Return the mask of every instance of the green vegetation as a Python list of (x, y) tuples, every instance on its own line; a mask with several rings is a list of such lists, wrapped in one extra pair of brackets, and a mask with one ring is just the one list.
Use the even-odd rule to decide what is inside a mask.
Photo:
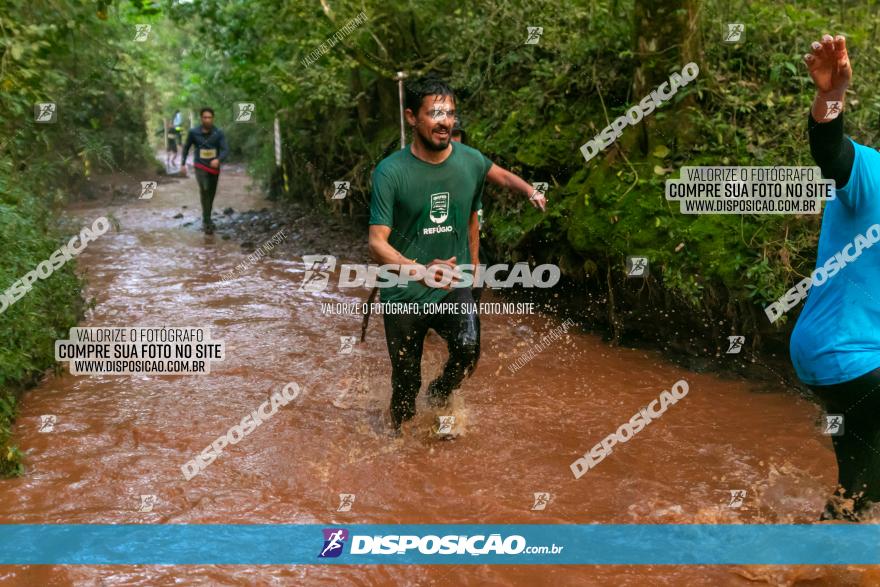
[[(108, 2), (88, 3), (64, 0), (53, 3), (52, 8), (25, 0), (8, 0), (0, 11), (0, 228), (0, 289), (4, 290), (47, 258), (81, 226), (75, 223), (60, 227), (56, 214), (61, 205), (87, 188), (93, 175), (144, 163), (146, 152), (140, 48), (133, 40), (133, 23), (156, 13), (135, 3), (117, 6)], [(8, 441), (18, 393), (54, 364), (54, 340), (64, 338), (83, 312), (80, 283), (74, 272), (75, 262), (70, 261), (44, 281), (39, 279), (27, 294), (0, 314), (0, 475), (21, 473), (20, 454)], [(35, 123), (34, 104), (52, 102), (57, 105), (57, 121), (49, 124)]]
[[(604, 306), (615, 341), (629, 332), (669, 341), (669, 310), (684, 329), (682, 347), (713, 355), (728, 333), (749, 333), (751, 348), (767, 343), (781, 350), (792, 318), (782, 319), (782, 329), (768, 325), (761, 309), (813, 268), (819, 220), (818, 216), (685, 216), (663, 198), (663, 182), (685, 165), (811, 165), (804, 124), (813, 89), (800, 58), (823, 32), (847, 33), (856, 75), (848, 113), (849, 132), (866, 143), (877, 137), (878, 100), (870, 91), (880, 80), (876, 1), (856, 6), (818, 1), (729, 3), (718, 0), (580, 0), (573, 2), (454, 2), (414, 3), (401, 0), (287, 3), (223, 0), (169, 6), (169, 17), (191, 32), (184, 44), (184, 70), (193, 72), (181, 82), (190, 96), (229, 112), (235, 99), (257, 103), (258, 125), (231, 125), (240, 140), (247, 138), (247, 154), (256, 175), (284, 197), (303, 199), (330, 210), (329, 193), (333, 180), (350, 179), (354, 194), (345, 200), (344, 211), (363, 220), (368, 206), (370, 173), (376, 162), (395, 146), (399, 130), (396, 71), (413, 76), (432, 71), (448, 77), (459, 90), (459, 106), (473, 146), (528, 179), (550, 181), (550, 211), (543, 216), (518, 198), (495, 192), (488, 197), (486, 236), (496, 259), (559, 263), (581, 298), (585, 292)], [(578, 148), (689, 60), (700, 65), (701, 74), (665, 106), (627, 130), (617, 143), (586, 164)], [(642, 254), (650, 258), (652, 278), (643, 288), (623, 278), (625, 255)], [(302, 60), (363, 10), (369, 19), (310, 65)], [(277, 113), (284, 138), (284, 182), (274, 171), (270, 124)], [(745, 23), (745, 38), (738, 44), (722, 43), (725, 22)], [(539, 44), (525, 45), (527, 26), (543, 26)]]
[[(748, 333), (750, 348), (783, 349), (792, 317), (771, 328), (760, 310), (813, 268), (818, 216), (685, 216), (663, 199), (663, 184), (683, 165), (811, 165), (804, 126), (812, 89), (800, 57), (823, 32), (846, 33), (856, 75), (848, 106), (849, 133), (869, 145), (877, 139), (880, 99), (870, 92), (880, 81), (877, 2), (850, 3), (698, 0), (607, 0), (415, 3), (402, 0), (291, 2), (248, 0), (54, 2), (50, 11), (23, 0), (8, 0), (0, 13), (0, 216), (0, 277), (4, 288), (48, 256), (61, 242), (53, 212), (95, 174), (142, 163), (149, 156), (147, 144), (163, 118), (180, 108), (185, 121), (203, 105), (212, 105), (236, 155), (248, 161), (253, 174), (278, 198), (303, 200), (329, 213), (346, 213), (363, 223), (368, 209), (370, 175), (375, 164), (398, 146), (398, 70), (412, 78), (430, 71), (448, 77), (459, 92), (459, 107), (473, 146), (530, 181), (550, 181), (549, 212), (542, 215), (521, 198), (493, 190), (487, 197), (485, 237), (495, 260), (559, 263), (567, 279), (570, 303), (607, 325), (615, 342), (632, 334), (705, 355), (714, 354), (727, 334)], [(0, 316), (0, 442), (5, 442), (14, 405), (12, 393), (52, 364), (52, 341), (74, 323), (80, 310), (72, 262)], [(587, 163), (578, 148), (690, 60), (700, 65), (700, 77)], [(624, 256), (639, 253), (650, 258), (652, 278), (637, 284), (623, 277)], [(303, 60), (363, 11), (367, 19), (311, 63)], [(35, 102), (57, 102), (59, 122), (43, 125), (32, 122)], [(234, 124), (234, 102), (256, 103), (256, 123)], [(283, 137), (282, 171), (275, 168), (271, 126), (277, 116)], [(745, 38), (738, 44), (723, 44), (724, 24), (745, 23)], [(333, 180), (350, 180), (353, 189), (342, 203), (330, 201)], [(0, 469), (15, 470), (14, 449), (2, 449)], [(147, 42), (134, 42), (135, 23), (153, 26)], [(526, 46), (527, 27), (544, 27), (539, 43)]]

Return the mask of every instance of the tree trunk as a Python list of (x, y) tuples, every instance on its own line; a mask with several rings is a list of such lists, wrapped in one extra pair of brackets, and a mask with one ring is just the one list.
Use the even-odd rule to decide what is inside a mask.
[[(633, 76), (633, 93), (631, 103), (635, 104), (669, 78), (672, 72), (680, 73), (684, 65), (693, 61), (701, 65), (702, 50), (698, 33), (699, 0), (635, 0), (634, 49), (637, 64)], [(662, 120), (658, 120), (656, 112), (646, 117), (639, 123), (638, 142), (643, 154), (649, 154), (656, 145), (663, 145), (672, 150), (676, 145), (671, 143), (685, 144), (689, 142), (692, 126), (689, 122), (693, 100), (689, 98), (678, 106), (676, 112), (671, 113)], [(717, 33), (720, 41), (722, 31), (719, 25)], [(662, 106), (663, 111), (670, 106)]]

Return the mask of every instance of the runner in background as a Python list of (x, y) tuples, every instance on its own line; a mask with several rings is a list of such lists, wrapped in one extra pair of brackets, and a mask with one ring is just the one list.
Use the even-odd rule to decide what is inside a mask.
[(821, 169), (824, 177), (836, 181), (836, 197), (825, 204), (818, 244), (817, 269), (836, 261), (841, 268), (822, 282), (813, 285), (791, 336), (790, 345), (791, 358), (798, 377), (812, 389), (825, 406), (827, 429), (841, 423), (841, 435), (831, 436), (838, 465), (838, 491), (829, 499), (821, 519), (863, 520), (873, 504), (880, 501), (880, 334), (880, 305), (871, 293), (880, 279), (880, 248), (871, 246), (865, 235), (871, 233), (871, 227), (880, 222), (880, 153), (844, 137), (844, 103), (852, 72), (844, 37), (825, 35), (804, 58), (817, 90), (808, 120), (808, 130), (812, 156)]
[(167, 122), (164, 122), (164, 128), (160, 128), (160, 130), (156, 132), (156, 135), (161, 135), (165, 143), (165, 160), (166, 172), (171, 173), (173, 168), (177, 165), (178, 145), (178, 136), (171, 125)]
[(220, 164), (228, 154), (228, 149), (225, 136), (221, 130), (213, 126), (214, 114), (213, 109), (205, 107), (200, 111), (201, 127), (196, 127), (189, 130), (181, 161), (183, 173), (186, 176), (186, 162), (190, 148), (195, 144), (196, 149), (193, 163), (200, 192), (203, 222), (203, 229), (206, 234), (213, 234), (214, 226), (211, 217), (212, 208), (220, 173)]
[(169, 127), (166, 131), (168, 139), (168, 144), (166, 150), (166, 163), (167, 165), (170, 157), (171, 168), (177, 165), (178, 147), (178, 133), (173, 128)]
[(176, 110), (172, 118), (172, 127), (176, 137), (176, 142), (178, 146), (182, 146), (183, 118), (182, 113), (178, 110)]

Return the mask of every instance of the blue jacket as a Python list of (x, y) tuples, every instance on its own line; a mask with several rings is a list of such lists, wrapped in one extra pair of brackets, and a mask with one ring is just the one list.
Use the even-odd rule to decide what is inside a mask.
[(189, 129), (182, 156), (182, 165), (185, 165), (190, 147), (195, 145), (194, 166), (210, 173), (219, 174), (219, 168), (215, 169), (210, 166), (210, 161), (216, 158), (223, 162), (228, 154), (228, 148), (224, 133), (218, 127), (213, 127), (209, 134), (204, 134), (202, 126)]

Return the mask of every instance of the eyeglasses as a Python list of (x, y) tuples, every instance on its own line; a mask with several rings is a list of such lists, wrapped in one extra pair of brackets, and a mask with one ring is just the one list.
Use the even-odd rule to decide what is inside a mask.
[(435, 108), (428, 111), (428, 115), (429, 114), (433, 120), (440, 120), (444, 119), (448, 117), (454, 119), (455, 115), (455, 109), (443, 109)]

